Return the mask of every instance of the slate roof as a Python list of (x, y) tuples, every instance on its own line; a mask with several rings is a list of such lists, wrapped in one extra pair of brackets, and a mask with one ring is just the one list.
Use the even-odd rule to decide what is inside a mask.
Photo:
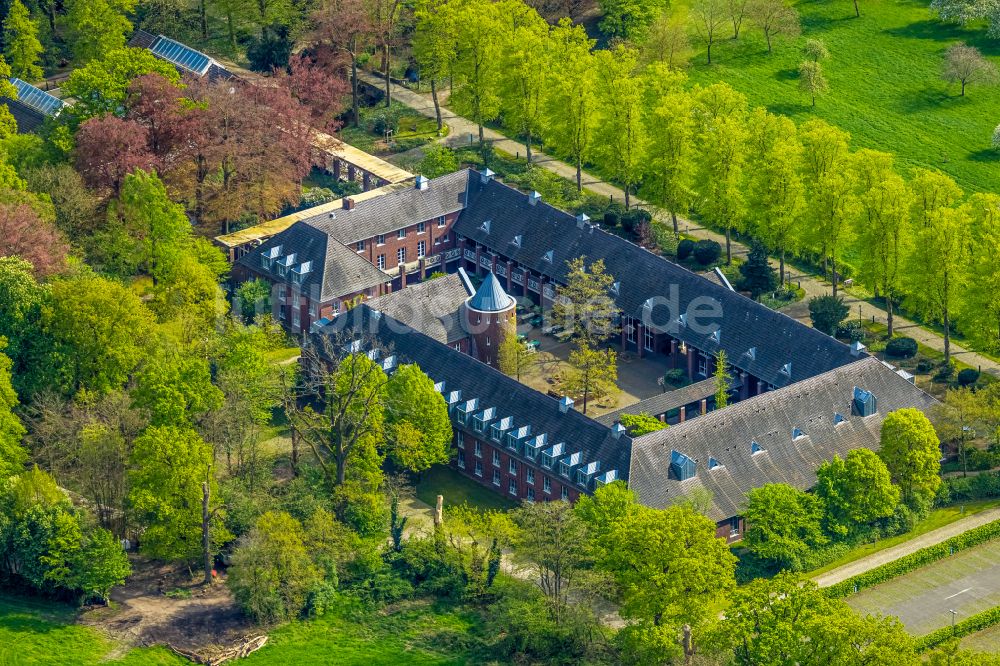
[(137, 29), (133, 33), (128, 42), (128, 46), (135, 48), (149, 49), (154, 45), (158, 38), (158, 36), (141, 29)]
[(461, 325), (460, 310), (461, 306), (470, 296), (460, 275), (456, 273), (429, 280), (386, 295), (367, 300), (366, 306), (406, 325), (441, 343), (450, 345), (469, 336)]
[[(586, 255), (588, 262), (603, 258), (606, 269), (620, 283), (616, 302), (626, 315), (641, 319), (645, 314), (649, 323), (710, 354), (724, 348), (731, 364), (749, 372), (775, 386), (784, 386), (854, 361), (849, 348), (833, 338), (710, 281), (613, 234), (607, 233), (543, 202), (529, 203), (529, 196), (492, 179), (483, 185), (479, 174), (472, 172), (469, 178), (468, 206), (453, 226), (456, 232), (555, 280), (564, 281), (567, 260)], [(697, 315), (699, 309), (717, 307), (721, 315), (703, 319), (706, 326), (680, 325), (676, 322), (680, 314)], [(653, 310), (646, 309), (647, 299), (654, 299)], [(711, 339), (718, 328), (719, 342)], [(790, 363), (789, 373), (781, 371)], [(754, 348), (754, 359), (747, 353)], [(551, 251), (551, 262), (545, 259)], [(519, 236), (519, 245), (513, 242)]]
[[(804, 490), (815, 485), (815, 470), (823, 462), (858, 448), (878, 449), (881, 425), (886, 413), (910, 406), (926, 412), (936, 401), (873, 357), (867, 357), (787, 387), (759, 395), (701, 417), (634, 439), (629, 484), (644, 505), (663, 508), (699, 487), (711, 491), (713, 500), (709, 516), (716, 521), (739, 515), (744, 505), (746, 491), (770, 482), (783, 482)], [(697, 462), (696, 477), (680, 482), (667, 474), (672, 451), (681, 452)], [(872, 392), (877, 398), (878, 413), (864, 418), (851, 410), (854, 386)], [(709, 469), (709, 457), (716, 459), (721, 467)], [(750, 453), (754, 441), (763, 450), (755, 454)], [(793, 430), (797, 428), (805, 435), (793, 440)], [(844, 420), (835, 425), (838, 412)]]
[(530, 424), (532, 436), (547, 434), (548, 446), (565, 442), (567, 455), (582, 453), (583, 464), (598, 461), (600, 465), (599, 473), (616, 470), (619, 478), (626, 478), (628, 469), (630, 438), (623, 434), (616, 440), (611, 430), (574, 409), (562, 414), (557, 400), (526, 386), (479, 361), (399, 323), (387, 324), (385, 316), (379, 317), (377, 327), (371, 328), (372, 311), (367, 302), (338, 317), (323, 332), (339, 337), (334, 341), (348, 343), (352, 340), (352, 330), (374, 331), (374, 335), (387, 349), (387, 353), (396, 355), (399, 363), (416, 363), (436, 382), (444, 382), (444, 393), (461, 390), (463, 401), (475, 398), (480, 398), (479, 410), (495, 407), (497, 418), (513, 417), (514, 428)]
[(480, 312), (501, 312), (506, 310), (514, 304), (513, 298), (508, 295), (494, 274), (489, 272), (479, 288), (469, 302), (469, 307)]
[(396, 190), (375, 198), (357, 202), (353, 210), (338, 210), (307, 218), (303, 222), (331, 235), (346, 246), (383, 234), (387, 235), (422, 221), (426, 221), (461, 210), (465, 203), (465, 193), (469, 172), (463, 170), (430, 180), (427, 189), (422, 190), (412, 187)]
[(645, 413), (655, 416), (714, 395), (716, 390), (714, 376), (710, 378), (659, 394), (601, 416), (595, 419), (609, 427), (615, 424), (622, 414), (636, 414)]
[(7, 98), (0, 98), (0, 104), (5, 104), (16, 121), (18, 133), (22, 134), (35, 133), (42, 125), (46, 117), (45, 115), (25, 105), (18, 101)]
[[(301, 269), (305, 263), (310, 262), (310, 270), (303, 277), (300, 288), (312, 299), (324, 302), (389, 282), (392, 278), (350, 249), (330, 238), (326, 233), (306, 224), (296, 224), (239, 258), (238, 263), (245, 266), (255, 273), (268, 275), (279, 282), (291, 282), (292, 270)], [(285, 278), (278, 277), (276, 261), (273, 265), (269, 274), (262, 266), (260, 255), (280, 247), (276, 255), (284, 258), (294, 253), (295, 258)]]

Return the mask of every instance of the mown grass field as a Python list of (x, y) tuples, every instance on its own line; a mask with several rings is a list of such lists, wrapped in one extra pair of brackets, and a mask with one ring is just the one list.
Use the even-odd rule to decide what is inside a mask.
[(501, 495), (467, 478), (457, 471), (445, 465), (437, 465), (423, 473), (415, 488), (417, 498), (431, 506), (435, 506), (437, 494), (443, 495), (445, 506), (456, 506), (465, 503), (480, 509), (495, 509), (504, 510), (512, 508), (517, 505)]
[[(929, 9), (929, 0), (861, 0), (861, 18), (856, 18), (851, 0), (799, 0), (793, 3), (801, 16), (803, 36), (794, 40), (779, 39), (772, 54), (768, 55), (763, 36), (745, 23), (739, 40), (733, 41), (731, 28), (721, 32), (722, 40), (713, 47), (713, 65), (706, 65), (704, 47), (699, 45), (688, 74), (693, 81), (706, 84), (724, 80), (748, 96), (752, 105), (761, 105), (801, 122), (817, 116), (851, 133), (853, 148), (867, 147), (896, 153), (903, 171), (916, 166), (935, 167), (953, 176), (966, 191), (996, 190), (1000, 185), (1000, 152), (989, 147), (993, 130), (1000, 121), (1000, 87), (989, 88), (970, 85), (964, 98), (959, 96), (959, 86), (946, 84), (940, 77), (943, 54), (950, 45), (962, 41), (976, 47), (1000, 65), (1000, 40), (987, 39), (983, 25), (957, 26), (940, 22)], [(823, 39), (832, 57), (822, 64), (831, 90), (812, 109), (809, 99), (798, 88), (798, 65), (803, 59), (800, 48), (807, 38)]]
[(855, 610), (870, 614), (896, 615), (912, 635), (920, 636), (951, 623), (951, 609), (957, 611), (957, 621), (1000, 604), (1000, 550), (995, 542), (989, 542), (959, 553), (897, 578), (847, 597), (846, 601)]
[[(270, 640), (266, 646), (239, 663), (249, 666), (287, 666), (291, 664), (382, 665), (396, 664), (437, 665), (483, 662), (475, 652), (482, 649), (478, 635), (479, 617), (471, 612), (418, 600), (397, 605), (381, 611), (371, 611), (352, 605), (340, 608), (319, 619), (289, 623), (269, 632)], [(179, 666), (192, 663), (162, 648), (127, 648), (107, 638), (95, 629), (74, 624), (75, 612), (67, 606), (43, 601), (0, 596), (0, 666), (88, 666), (98, 664), (113, 666)]]
[(961, 648), (971, 650), (982, 652), (1000, 652), (1000, 624), (962, 638), (960, 644)]

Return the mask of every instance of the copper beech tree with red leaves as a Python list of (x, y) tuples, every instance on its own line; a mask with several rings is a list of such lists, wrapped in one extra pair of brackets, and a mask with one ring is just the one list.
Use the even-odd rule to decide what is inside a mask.
[(141, 125), (111, 115), (89, 119), (82, 124), (76, 136), (76, 160), (78, 170), (89, 187), (116, 197), (119, 196), (125, 176), (137, 169), (152, 170), (158, 166), (158, 160), (151, 151), (149, 131)]
[(18, 255), (31, 263), (36, 277), (44, 278), (61, 271), (65, 266), (65, 262), (69, 247), (64, 238), (54, 225), (39, 218), (36, 212), (28, 204), (0, 204), (0, 256)]

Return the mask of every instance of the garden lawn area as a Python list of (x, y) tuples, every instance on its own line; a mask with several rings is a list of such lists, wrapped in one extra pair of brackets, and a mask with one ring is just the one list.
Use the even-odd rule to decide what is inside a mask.
[(960, 519), (1000, 505), (1000, 499), (995, 499), (973, 501), (964, 504), (964, 514), (961, 505), (956, 505), (933, 509), (926, 518), (917, 523), (913, 530), (904, 534), (855, 547), (843, 556), (817, 569), (803, 574), (803, 578), (812, 578), (819, 575), (883, 550), (900, 544), (916, 537), (954, 522)]
[(502, 496), (469, 479), (450, 467), (443, 465), (437, 465), (422, 473), (420, 480), (416, 484), (416, 494), (418, 499), (431, 506), (436, 505), (436, 495), (443, 495), (445, 508), (466, 503), (477, 508), (507, 510), (517, 505)]
[[(339, 139), (359, 149), (372, 154), (383, 155), (406, 151), (426, 144), (436, 140), (438, 136), (436, 120), (428, 117), (396, 101), (392, 101), (391, 112), (398, 118), (397, 130), (392, 134), (391, 145), (387, 145), (384, 132), (376, 130), (376, 119), (385, 114), (386, 109), (382, 103), (360, 109), (360, 119), (359, 128), (347, 124), (336, 133)], [(447, 134), (448, 129), (446, 125), (442, 131), (443, 136)]]
[[(735, 42), (726, 28), (720, 29), (720, 40), (713, 46), (711, 67), (705, 64), (704, 46), (698, 46), (688, 76), (702, 85), (724, 80), (749, 97), (751, 105), (763, 105), (773, 112), (788, 115), (799, 123), (817, 116), (851, 133), (853, 148), (867, 147), (896, 153), (904, 171), (913, 166), (935, 167), (949, 174), (967, 191), (989, 190), (994, 184), (1000, 153), (990, 148), (993, 129), (1000, 120), (1000, 89), (970, 85), (962, 98), (958, 84), (947, 84), (940, 77), (944, 51), (953, 44), (963, 40), (1000, 64), (1000, 40), (987, 38), (984, 24), (971, 24), (966, 28), (941, 22), (929, 8), (929, 0), (860, 0), (861, 17), (856, 19), (852, 1), (800, 0), (792, 3), (801, 15), (803, 37), (794, 40), (778, 39), (773, 53), (768, 56), (763, 36), (743, 22), (746, 30)], [(830, 91), (813, 109), (807, 96), (798, 90), (798, 66), (803, 59), (800, 46), (809, 38), (823, 39), (832, 57), (822, 63)]]
[(105, 663), (115, 665), (181, 665), (191, 663), (174, 655), (164, 648), (138, 648), (126, 650), (92, 628), (73, 624), (76, 612), (68, 606), (43, 600), (25, 599), (0, 595), (0, 666), (47, 665), (75, 666)]
[(895, 615), (901, 620), (909, 633), (919, 636), (948, 625), (951, 621), (950, 610), (955, 609), (959, 621), (1000, 604), (1000, 550), (995, 542), (987, 542), (973, 548), (962, 551), (909, 573), (844, 598), (854, 610), (867, 614)]
[(1000, 625), (994, 625), (994, 626), (972, 634), (962, 638), (960, 644), (960, 648), (982, 652), (990, 652), (995, 653), (1000, 652)]

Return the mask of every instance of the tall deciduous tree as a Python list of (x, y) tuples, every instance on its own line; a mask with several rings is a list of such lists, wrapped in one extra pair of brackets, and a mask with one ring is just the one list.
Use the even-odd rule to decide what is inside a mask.
[(154, 284), (169, 277), (177, 266), (182, 254), (190, 245), (191, 225), (181, 206), (170, 201), (164, 186), (155, 173), (147, 173), (141, 169), (125, 177), (119, 204), (121, 217), (131, 236), (137, 240), (137, 264), (153, 278)]
[(668, 4), (662, 0), (598, 0), (603, 16), (600, 25), (602, 32), (611, 37), (636, 41), (642, 39), (660, 11)]
[(729, 17), (728, 6), (728, 0), (698, 0), (692, 5), (690, 15), (692, 25), (697, 36), (706, 47), (707, 51), (707, 64), (711, 65), (712, 61), (711, 52), (719, 32), (725, 24)]
[(350, 62), (352, 109), (351, 125), (359, 127), (359, 115), (360, 103), (358, 71), (359, 59), (365, 55), (367, 47), (373, 36), (373, 28), (370, 15), (366, 10), (362, 0), (336, 0), (321, 3), (311, 16), (314, 27), (312, 35), (314, 41), (332, 50), (335, 55), (344, 57)]
[(964, 332), (994, 352), (1000, 349), (1000, 262), (996, 261), (995, 248), (1000, 247), (1000, 195), (989, 193), (977, 193), (970, 198), (969, 205), (973, 220), (971, 255), (962, 298), (962, 315), (960, 320)]
[[(74, 98), (75, 102), (68, 110), (74, 118), (81, 120), (107, 114), (124, 114), (129, 87), (136, 78), (146, 74), (155, 73), (175, 83), (179, 82), (180, 76), (176, 68), (171, 64), (154, 56), (148, 50), (135, 48), (118, 48), (114, 50), (102, 51), (99, 57), (93, 59), (84, 66), (73, 70), (62, 89), (66, 96)], [(90, 0), (76, 0), (85, 4)]]
[(557, 296), (553, 306), (553, 316), (556, 321), (572, 332), (575, 340), (593, 347), (615, 334), (618, 329), (615, 322), (618, 310), (611, 293), (615, 278), (606, 272), (603, 260), (594, 261), (588, 266), (586, 258), (581, 256), (567, 262), (565, 285), (557, 286)]
[(799, 88), (811, 97), (811, 106), (816, 107), (816, 98), (823, 95), (828, 91), (829, 86), (821, 65), (819, 62), (809, 61), (804, 61), (799, 66)]
[(12, 71), (13, 76), (30, 81), (38, 80), (44, 75), (39, 63), (43, 48), (38, 38), (38, 27), (31, 18), (30, 13), (21, 0), (14, 0), (10, 3), (7, 16), (3, 23), (3, 31), (4, 43), (3, 54)]
[(526, 343), (519, 338), (514, 328), (510, 327), (504, 334), (498, 346), (498, 367), (503, 373), (516, 378), (520, 381), (522, 374), (532, 367), (537, 359), (536, 351), (528, 347)]
[(688, 92), (677, 90), (663, 96), (656, 107), (651, 112), (649, 132), (650, 138), (648, 168), (644, 181), (644, 191), (648, 191), (647, 198), (670, 212), (675, 235), (679, 232), (678, 213), (686, 214), (694, 198), (696, 127), (693, 116), (693, 100)]
[(856, 449), (849, 452), (844, 460), (835, 455), (833, 460), (823, 463), (817, 470), (816, 494), (822, 501), (828, 530), (838, 534), (848, 534), (852, 527), (869, 523), (892, 515), (899, 501), (900, 490), (892, 484), (889, 470), (877, 454), (867, 449)]
[(798, 36), (801, 32), (798, 12), (784, 0), (751, 0), (747, 9), (749, 20), (764, 33), (768, 48), (768, 53), (772, 52), (774, 38), (780, 36), (793, 38)]
[(864, 148), (853, 155), (853, 166), (859, 201), (859, 217), (855, 238), (863, 258), (860, 267), (861, 277), (875, 288), (877, 294), (886, 300), (888, 335), (893, 335), (893, 305), (901, 284), (903, 262), (909, 237), (909, 215), (912, 197), (903, 180), (894, 169), (892, 155)]
[(455, 19), (458, 28), (456, 36), (456, 59), (453, 74), (458, 85), (451, 100), (459, 113), (466, 115), (477, 124), (480, 144), (484, 143), (484, 123), (494, 119), (500, 112), (500, 98), (498, 94), (504, 44), (501, 38), (502, 25), (497, 6), (492, 3), (472, 2), (459, 7)]
[(390, 70), (391, 66), (391, 51), (398, 39), (402, 21), (409, 10), (408, 5), (400, 0), (366, 0), (367, 8), (370, 18), (370, 22), (379, 53), (381, 65), (381, 71), (385, 81), (384, 93), (385, 97), (384, 102), (387, 109), (392, 103)]
[(28, 458), (27, 452), (20, 443), (26, 431), (14, 411), (19, 401), (11, 383), (11, 373), (12, 361), (6, 354), (0, 353), (0, 479), (4, 479), (21, 473)]
[(548, 25), (536, 15), (537, 20), (531, 20), (516, 29), (512, 43), (506, 50), (500, 92), (505, 124), (524, 137), (527, 163), (532, 162), (532, 142), (541, 135), (545, 102), (551, 70), (551, 48)]
[(689, 16), (686, 8), (673, 7), (668, 10), (662, 11), (650, 27), (642, 49), (642, 54), (644, 62), (658, 62), (662, 63), (672, 70), (680, 70), (688, 64), (692, 51), (688, 34), (690, 22)]
[(581, 341), (578, 348), (570, 353), (569, 361), (570, 369), (565, 385), (567, 392), (583, 396), (583, 414), (587, 413), (589, 400), (606, 396), (616, 391), (617, 369), (617, 355), (612, 349), (600, 350), (591, 348), (586, 341)]
[(895, 481), (900, 488), (902, 501), (915, 510), (925, 509), (929, 506), (940, 483), (940, 444), (933, 426), (923, 413), (913, 408), (904, 408), (888, 414), (882, 424), (879, 455), (885, 463)]
[(614, 178), (624, 190), (626, 208), (630, 207), (630, 194), (633, 187), (639, 182), (646, 154), (647, 143), (646, 126), (643, 120), (643, 93), (641, 80), (636, 74), (637, 52), (624, 46), (619, 46), (609, 51), (598, 51), (595, 56), (598, 85), (597, 89), (602, 111), (599, 116), (597, 131), (600, 155), (610, 167)]
[(916, 230), (924, 229), (930, 225), (935, 214), (943, 208), (953, 206), (963, 198), (963, 192), (951, 177), (936, 170), (917, 168), (914, 172), (909, 184), (914, 195), (913, 208), (913, 220)]
[(783, 483), (770, 483), (754, 489), (747, 493), (747, 506), (743, 514), (746, 521), (744, 541), (748, 549), (760, 558), (773, 562), (784, 568), (799, 569), (801, 564), (801, 558), (810, 550), (827, 542), (821, 527), (822, 507), (816, 497)]
[(931, 214), (929, 225), (917, 231), (909, 258), (908, 280), (911, 284), (910, 293), (912, 303), (928, 320), (942, 323), (944, 340), (944, 359), (947, 364), (951, 358), (951, 315), (959, 301), (969, 255), (970, 214), (966, 206), (940, 208)]
[(144, 126), (111, 115), (87, 119), (81, 126), (76, 137), (77, 168), (89, 186), (116, 197), (120, 196), (126, 176), (136, 170), (154, 170), (158, 161), (149, 148), (149, 132)]
[(434, 381), (415, 364), (401, 365), (387, 382), (386, 415), (386, 432), (390, 445), (389, 455), (400, 466), (410, 471), (420, 473), (435, 464), (448, 462), (453, 432), (446, 402), (441, 394), (435, 390)]
[(78, 63), (84, 63), (105, 57), (108, 53), (125, 46), (127, 37), (134, 28), (126, 16), (135, 9), (138, 0), (69, 0), (65, 3), (66, 13), (66, 23), (69, 30), (69, 39), (74, 57)]
[(591, 49), (595, 43), (588, 38), (582, 26), (573, 24), (564, 19), (552, 30), (553, 59), (559, 63), (563, 75), (553, 77), (546, 103), (546, 139), (559, 152), (567, 155), (576, 169), (576, 181), (578, 193), (582, 191), (582, 165), (590, 155), (592, 148), (592, 139), (596, 124), (597, 99), (596, 94), (596, 77)]
[(434, 104), (438, 133), (443, 131), (443, 122), (438, 92), (438, 85), (451, 74), (457, 56), (456, 45), (455, 4), (447, 0), (421, 0), (414, 9), (415, 27), (412, 43), (414, 55), (420, 68), (421, 79), (429, 81)]
[(950, 47), (946, 52), (942, 73), (942, 77), (950, 83), (959, 83), (961, 87), (960, 95), (964, 97), (967, 85), (971, 84), (994, 85), (998, 79), (998, 72), (996, 66), (984, 57), (979, 50), (960, 42)]
[(30, 262), (36, 275), (40, 277), (50, 276), (64, 269), (69, 247), (62, 234), (51, 222), (44, 220), (27, 204), (0, 204), (0, 255), (9, 256), (18, 256)]

